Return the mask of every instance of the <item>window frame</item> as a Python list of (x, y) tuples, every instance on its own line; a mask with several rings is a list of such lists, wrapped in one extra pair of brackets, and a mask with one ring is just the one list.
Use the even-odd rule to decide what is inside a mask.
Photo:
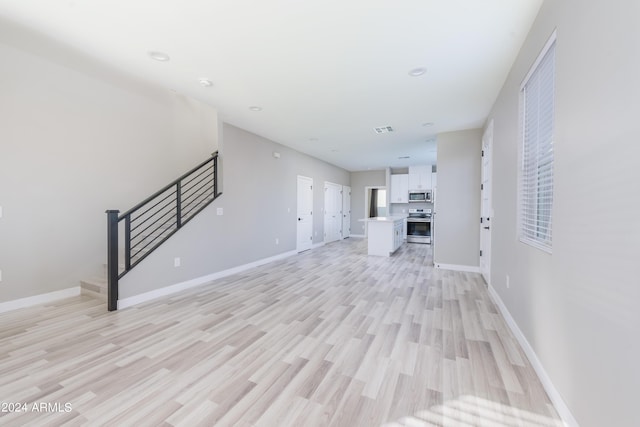
[[(519, 96), (519, 115), (518, 174), (517, 201), (518, 210), (517, 225), (517, 231), (518, 241), (551, 254), (552, 253), (554, 190), (554, 156), (555, 133), (556, 67), (556, 45), (557, 37), (555, 29), (520, 85)], [(526, 159), (525, 152), (531, 153), (531, 141), (527, 142), (526, 90), (533, 76), (538, 72), (543, 61), (552, 48), (554, 48), (552, 62), (552, 80), (551, 105), (552, 105), (550, 139), (535, 139), (535, 171), (531, 172), (532, 168), (529, 164), (525, 165)], [(538, 228), (543, 222), (547, 225), (540, 236), (532, 236), (531, 228), (532, 222), (524, 219), (534, 217), (533, 225)], [(550, 160), (540, 153), (539, 147), (545, 145), (550, 145)], [(535, 207), (527, 209), (525, 205), (525, 194), (530, 195), (529, 201), (534, 200)], [(545, 212), (541, 213), (541, 208), (545, 203), (549, 205), (548, 210), (548, 221), (544, 222)], [(543, 184), (550, 186), (550, 190), (540, 190), (541, 182), (541, 176), (549, 180)], [(525, 178), (529, 178), (529, 182), (534, 179), (536, 184), (528, 184), (532, 187), (525, 192)], [(550, 161), (541, 168), (539, 164), (540, 159)], [(540, 170), (544, 168), (551, 170), (546, 172)], [(525, 224), (530, 227), (525, 230)], [(537, 106), (542, 103), (538, 100)], [(540, 129), (538, 125), (536, 132)]]

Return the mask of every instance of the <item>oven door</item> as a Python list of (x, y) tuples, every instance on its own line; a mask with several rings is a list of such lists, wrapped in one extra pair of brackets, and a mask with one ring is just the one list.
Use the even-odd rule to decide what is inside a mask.
[(431, 221), (414, 221), (408, 218), (407, 223), (407, 242), (412, 243), (417, 243), (430, 244), (431, 240)]

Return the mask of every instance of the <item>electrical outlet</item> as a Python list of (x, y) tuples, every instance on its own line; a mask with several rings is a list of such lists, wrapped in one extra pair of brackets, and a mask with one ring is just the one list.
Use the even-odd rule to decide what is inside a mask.
[(509, 289), (510, 287), (510, 279), (509, 275), (506, 275), (506, 288)]
[(0, 218), (2, 218), (3, 214), (3, 210), (1, 205), (0, 207)]
[(181, 258), (179, 257), (175, 257), (174, 260), (174, 267), (180, 267), (181, 265)]
[(223, 214), (223, 209), (222, 207), (218, 207), (216, 211), (218, 216), (222, 216)]
[(279, 239), (277, 238), (275, 238), (275, 244), (278, 245), (279, 243)]

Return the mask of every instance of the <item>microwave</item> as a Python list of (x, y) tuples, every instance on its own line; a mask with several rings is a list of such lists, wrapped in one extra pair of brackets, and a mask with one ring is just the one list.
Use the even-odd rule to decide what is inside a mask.
[(432, 200), (432, 192), (429, 190), (410, 190), (409, 193), (408, 201), (411, 202), (431, 202)]

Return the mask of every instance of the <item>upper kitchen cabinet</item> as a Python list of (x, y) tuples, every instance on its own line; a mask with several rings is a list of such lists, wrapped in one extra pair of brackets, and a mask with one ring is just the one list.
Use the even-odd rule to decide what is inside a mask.
[(390, 176), (391, 180), (390, 199), (390, 203), (408, 203), (409, 183), (409, 175), (405, 174), (395, 174)]
[(428, 190), (432, 189), (432, 165), (420, 165), (418, 166), (410, 166), (409, 169), (408, 182), (409, 190)]

